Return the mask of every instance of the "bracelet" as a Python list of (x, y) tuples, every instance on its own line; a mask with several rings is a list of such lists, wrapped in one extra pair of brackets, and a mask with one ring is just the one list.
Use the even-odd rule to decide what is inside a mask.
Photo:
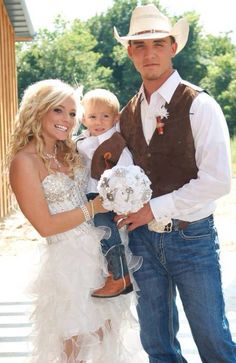
[(94, 209), (94, 207), (93, 200), (90, 200), (89, 202), (91, 206), (91, 218), (93, 219), (95, 214)]
[(81, 205), (80, 207), (82, 211), (86, 222), (90, 220), (91, 218), (91, 217), (87, 208), (85, 205), (85, 204)]

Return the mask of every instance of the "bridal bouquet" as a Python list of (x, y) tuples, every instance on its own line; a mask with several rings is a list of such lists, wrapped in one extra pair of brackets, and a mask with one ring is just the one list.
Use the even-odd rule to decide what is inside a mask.
[(121, 166), (116, 166), (112, 168), (105, 171), (102, 175), (98, 183), (98, 191), (103, 200), (103, 205), (107, 210), (111, 210), (118, 214), (125, 214), (137, 212), (146, 203), (151, 199), (152, 192), (150, 186), (151, 182), (142, 169), (138, 166), (131, 165), (127, 167)]

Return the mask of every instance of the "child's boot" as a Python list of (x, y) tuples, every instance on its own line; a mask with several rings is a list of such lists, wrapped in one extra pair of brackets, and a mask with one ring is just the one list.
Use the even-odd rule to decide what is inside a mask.
[(118, 296), (121, 294), (126, 294), (134, 290), (131, 282), (125, 255), (125, 249), (123, 244), (119, 244), (113, 246), (109, 249), (105, 255), (108, 263), (108, 267), (109, 275), (107, 278), (103, 287), (94, 291), (91, 295), (92, 297), (109, 298)]

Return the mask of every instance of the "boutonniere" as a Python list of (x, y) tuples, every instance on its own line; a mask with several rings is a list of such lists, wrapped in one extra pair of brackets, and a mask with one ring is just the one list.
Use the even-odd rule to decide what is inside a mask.
[(161, 120), (165, 119), (163, 118), (167, 119), (169, 115), (169, 113), (164, 105), (162, 105), (155, 113), (154, 115), (156, 119), (156, 127), (158, 135), (160, 135), (164, 134), (164, 129), (165, 123)]
[(105, 152), (103, 155), (104, 160), (105, 164), (105, 168), (108, 169), (110, 169), (111, 165), (110, 167), (110, 163), (112, 156), (111, 152)]

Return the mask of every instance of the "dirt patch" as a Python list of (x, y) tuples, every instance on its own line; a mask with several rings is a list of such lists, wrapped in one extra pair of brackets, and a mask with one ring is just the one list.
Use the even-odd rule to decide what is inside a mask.
[(35, 247), (44, 240), (40, 236), (34, 229), (18, 209), (7, 218), (0, 222), (0, 255), (16, 255), (23, 254), (31, 249)]
[(236, 249), (236, 232), (235, 228), (236, 220), (236, 178), (232, 178), (232, 188), (230, 194), (227, 195), (218, 200), (217, 205), (215, 216), (216, 225), (218, 230), (221, 246), (228, 249)]

